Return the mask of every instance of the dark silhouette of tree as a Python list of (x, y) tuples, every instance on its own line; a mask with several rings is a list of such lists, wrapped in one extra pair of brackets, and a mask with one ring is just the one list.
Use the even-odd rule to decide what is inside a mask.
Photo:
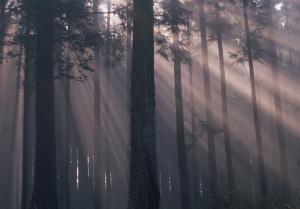
[(57, 185), (56, 162), (56, 144), (54, 130), (54, 104), (53, 71), (54, 63), (53, 59), (54, 55), (54, 1), (50, 0), (43, 1), (39, 1), (35, 3), (36, 19), (36, 55), (37, 53), (36, 62), (36, 140), (36, 148), (35, 167), (34, 188), (31, 208), (42, 209), (54, 209), (58, 208), (57, 197)]
[(126, 78), (127, 98), (127, 104), (128, 128), (127, 132), (128, 136), (128, 141), (130, 138), (130, 96), (131, 87), (130, 83), (131, 73), (132, 51), (132, 13), (132, 2), (131, 0), (127, 0), (127, 6), (129, 10), (127, 11), (126, 20), (126, 66), (127, 70), (126, 74)]
[[(34, 156), (35, 130), (35, 82), (36, 76), (34, 58), (35, 57), (34, 38), (29, 32), (31, 27), (30, 22), (27, 18), (23, 17), (24, 21), (24, 28), (25, 32), (24, 37), (25, 37), (24, 46), (24, 84), (24, 103), (23, 126), (23, 149), (22, 186), (22, 190), (21, 209), (29, 209), (30, 200), (32, 195), (32, 187), (33, 175), (32, 168), (34, 165)], [(29, 16), (30, 13), (28, 5), (29, 1), (25, 1), (24, 3), (26, 14)]]
[[(86, 77), (83, 71), (79, 71), (78, 77), (72, 75), (70, 69), (75, 65), (84, 70), (91, 70), (90, 65), (91, 59), (86, 50), (92, 48), (95, 42), (99, 41), (99, 37), (95, 36), (90, 30), (86, 30), (89, 26), (89, 20), (86, 15), (82, 1), (64, 2), (55, 2), (49, 1), (43, 3), (32, 1), (21, 1), (20, 4), (11, 5), (12, 11), (15, 15), (21, 13), (21, 30), (17, 31), (15, 42), (11, 42), (8, 44), (16, 44), (21, 43), (25, 48), (25, 76), (24, 122), (23, 177), (23, 187), (22, 208), (34, 207), (39, 208), (57, 208), (57, 183), (56, 160), (56, 141), (54, 131), (54, 78), (66, 77), (67, 91), (69, 88), (68, 79), (75, 79), (82, 80)], [(29, 189), (30, 181), (29, 173), (27, 166), (32, 164), (32, 160), (29, 154), (32, 149), (32, 132), (36, 128), (36, 145), (34, 146), (35, 160), (35, 169), (32, 200), (28, 202), (25, 200), (31, 196)], [(66, 158), (64, 158), (68, 167), (68, 147), (64, 151)], [(67, 30), (74, 26), (74, 21), (81, 30)], [(54, 64), (60, 66), (59, 70), (55, 72)], [(58, 43), (62, 43), (58, 51), (55, 45)], [(68, 174), (66, 174), (65, 179), (67, 184)], [(35, 120), (31, 119), (32, 115), (35, 115)], [(72, 53), (65, 53), (72, 49)], [(34, 100), (36, 100), (36, 106), (34, 106)], [(36, 121), (34, 126), (31, 122)], [(70, 138), (67, 134), (65, 138)], [(34, 107), (35, 113), (32, 112)], [(33, 63), (37, 64), (33, 67)], [(66, 105), (70, 105), (69, 101)]]
[(131, 84), (131, 120), (130, 161), (130, 171), (129, 194), (128, 209), (159, 209), (159, 193), (157, 177), (156, 159), (155, 114), (155, 99), (154, 76), (154, 33), (153, 24), (154, 20), (153, 7), (153, 0), (133, 0), (133, 42), (132, 61)]
[[(102, 208), (101, 197), (102, 180), (101, 161), (101, 156), (99, 152), (100, 152), (101, 148), (100, 138), (101, 134), (101, 105), (100, 76), (100, 49), (97, 45), (94, 51), (95, 62), (94, 83), (94, 139), (95, 146), (94, 151), (94, 176), (95, 186), (94, 191), (95, 209), (99, 209)], [(98, 13), (98, 9), (100, 1), (98, 0), (93, 0), (93, 7), (94, 17), (95, 29), (97, 33), (100, 33), (100, 18)]]

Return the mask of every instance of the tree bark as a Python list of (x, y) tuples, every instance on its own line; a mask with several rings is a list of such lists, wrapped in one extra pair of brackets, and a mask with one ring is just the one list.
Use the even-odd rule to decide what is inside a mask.
[[(33, 174), (32, 169), (34, 165), (34, 158), (33, 154), (35, 139), (35, 106), (35, 74), (36, 74), (34, 65), (33, 60), (33, 52), (30, 46), (27, 41), (24, 45), (25, 58), (24, 69), (25, 73), (24, 86), (24, 104), (23, 127), (23, 160), (22, 183), (22, 192), (21, 209), (28, 209), (29, 207), (30, 199), (32, 195), (32, 184), (34, 172)], [(29, 33), (26, 31), (26, 35), (28, 38)], [(24, 29), (28, 31), (28, 28)]]
[(53, 64), (54, 40), (54, 5), (52, 0), (45, 0), (43, 1), (38, 1), (36, 5), (37, 36), (37, 40), (36, 81), (36, 151), (35, 166), (34, 189), (34, 193), (32, 201), (32, 208), (39, 209), (57, 209), (57, 184), (56, 161), (56, 144), (54, 130), (54, 97)]
[(133, 49), (131, 83), (131, 135), (130, 146), (131, 150), (130, 155), (130, 171), (129, 194), (128, 209), (159, 209), (159, 192), (157, 176), (156, 149), (155, 122), (155, 95), (154, 72), (154, 32), (153, 25), (154, 21), (153, 0), (133, 0)]

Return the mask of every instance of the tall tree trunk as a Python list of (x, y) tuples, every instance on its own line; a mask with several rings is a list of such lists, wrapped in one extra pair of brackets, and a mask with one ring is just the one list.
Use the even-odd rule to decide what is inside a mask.
[(179, 170), (180, 186), (181, 204), (182, 208), (187, 209), (191, 209), (190, 205), (189, 184), (189, 179), (186, 152), (184, 125), (183, 101), (182, 92), (181, 68), (181, 58), (177, 51), (179, 46), (178, 42), (179, 42), (179, 33), (173, 33), (173, 44), (175, 49), (174, 56), (174, 72), (175, 90), (176, 112), (176, 134), (177, 146), (178, 164)]
[(253, 61), (252, 48), (250, 33), (248, 17), (248, 0), (243, 0), (243, 11), (245, 26), (246, 39), (247, 49), (247, 53), (249, 65), (250, 74), (251, 90), (252, 105), (253, 111), (253, 116), (255, 132), (257, 147), (258, 160), (259, 172), (259, 185), (262, 197), (261, 207), (265, 207), (266, 206), (267, 194), (267, 189), (266, 180), (265, 169), (263, 151), (263, 147), (261, 133), (261, 129), (259, 119), (258, 107), (257, 102), (256, 94), (255, 77)]
[[(127, 90), (126, 94), (127, 112), (126, 117), (127, 115), (127, 138), (124, 147), (128, 147), (130, 141), (131, 135), (131, 128), (130, 130), (131, 124), (130, 118), (131, 114), (131, 97), (130, 99), (131, 93), (131, 71), (132, 65), (131, 67), (132, 61), (132, 18), (131, 13), (128, 13), (127, 16), (127, 23), (126, 21), (127, 26), (126, 45), (127, 49), (126, 58), (127, 65), (126, 74), (126, 86)], [(126, 178), (129, 179), (128, 176), (129, 176), (128, 169), (128, 159), (129, 157), (126, 149), (126, 159), (123, 163), (125, 164), (126, 174)], [(127, 0), (128, 8), (129, 10), (131, 3), (132, 5), (132, 0)]]
[(205, 109), (207, 124), (207, 138), (208, 142), (209, 176), (209, 185), (210, 205), (213, 209), (217, 208), (218, 192), (218, 185), (217, 168), (214, 137), (213, 124), (211, 106), (211, 94), (210, 79), (210, 75), (208, 59), (208, 54), (206, 28), (206, 21), (204, 9), (205, 0), (199, 0), (200, 20), (201, 43), (202, 53), (202, 65), (204, 85), (205, 97)]
[(280, 183), (282, 203), (288, 202), (289, 196), (289, 172), (287, 155), (286, 150), (286, 142), (283, 123), (282, 120), (282, 106), (280, 84), (278, 64), (278, 57), (276, 49), (276, 43), (274, 40), (274, 32), (273, 28), (275, 24), (273, 20), (273, 12), (272, 1), (267, 0), (266, 5), (267, 3), (269, 17), (268, 18), (268, 24), (269, 22), (268, 31), (267, 41), (269, 52), (269, 60), (272, 73), (272, 90), (274, 102), (275, 110), (275, 120), (277, 132), (279, 160), (280, 170)]
[[(95, 182), (94, 195), (95, 209), (101, 209), (102, 207), (102, 198), (101, 194), (102, 186), (102, 180), (101, 157), (100, 153), (101, 149), (101, 140), (100, 142), (101, 134), (101, 102), (100, 79), (100, 50), (101, 49), (97, 48), (94, 52), (95, 60), (94, 85), (94, 141), (95, 144), (94, 149), (94, 178)], [(96, 13), (98, 12), (99, 0), (93, 0), (93, 11), (95, 12), (94, 16), (95, 26), (97, 32), (100, 32), (100, 24), (99, 15)]]
[(65, 122), (64, 126), (65, 130), (64, 135), (64, 171), (63, 175), (64, 185), (64, 208), (66, 209), (70, 209), (70, 156), (71, 151), (70, 148), (70, 140), (71, 124), (71, 120), (70, 116), (71, 112), (70, 110), (71, 108), (71, 104), (70, 89), (71, 87), (69, 78), (66, 78), (65, 81), (65, 110), (64, 108), (65, 114)]
[[(189, 76), (190, 88), (190, 105), (191, 125), (191, 130), (192, 150), (192, 158), (193, 176), (192, 174), (193, 182), (193, 196), (194, 200), (193, 201), (194, 205), (194, 209), (198, 209), (199, 207), (199, 179), (198, 175), (197, 154), (197, 146), (196, 125), (195, 104), (194, 93), (194, 89), (193, 68), (192, 63), (188, 63)], [(189, 33), (188, 40), (190, 49), (191, 51), (191, 30), (189, 26), (188, 33)]]
[[(229, 204), (231, 204), (233, 196), (234, 196), (234, 177), (232, 160), (231, 143), (229, 126), (228, 121), (228, 114), (227, 91), (226, 80), (225, 67), (224, 56), (221, 26), (219, 25), (218, 25), (217, 30), (217, 41), (219, 58), (220, 68), (221, 89), (222, 107), (222, 117), (223, 115), (222, 123), (224, 136), (225, 144), (226, 161), (227, 171), (227, 178), (229, 197)], [(216, 8), (216, 13), (218, 24), (220, 24), (221, 20), (220, 13), (220, 8)], [(217, 7), (219, 7), (218, 4)]]
[[(106, 176), (105, 203), (105, 208), (109, 209), (111, 208), (112, 194), (112, 190), (111, 186), (112, 186), (111, 178), (112, 172), (111, 157), (110, 153), (111, 153), (110, 145), (111, 133), (111, 126), (108, 120), (103, 124), (106, 124), (106, 129), (105, 146), (105, 168)], [(107, 0), (107, 13), (108, 11), (107, 18), (107, 34), (108, 36), (106, 48), (106, 65), (107, 74), (105, 86), (105, 92), (106, 98), (111, 94), (111, 86), (112, 82), (111, 73), (112, 68), (111, 67), (111, 37), (110, 39), (111, 31), (111, 0)], [(105, 109), (106, 119), (111, 117), (111, 112), (109, 100), (107, 99), (106, 100)]]
[[(128, 15), (127, 13), (126, 25), (127, 25), (126, 44), (126, 63), (127, 69), (126, 73), (126, 77), (127, 99), (127, 110), (128, 124), (127, 128), (128, 128), (127, 132), (128, 142), (130, 139), (130, 99), (131, 83), (130, 85), (131, 71), (132, 53), (132, 18), (129, 13)], [(127, 0), (127, 4), (129, 5), (131, 4), (131, 0)]]
[(159, 192), (157, 176), (156, 150), (155, 117), (155, 95), (154, 72), (154, 31), (153, 27), (154, 21), (153, 0), (133, 0), (133, 52), (131, 82), (131, 137), (130, 146), (131, 150), (130, 155), (130, 171), (129, 194), (128, 209), (159, 209)]
[(56, 144), (54, 130), (54, 97), (53, 64), (54, 40), (54, 2), (51, 0), (46, 0), (42, 1), (38, 1), (36, 5), (37, 37), (36, 83), (36, 151), (35, 166), (34, 189), (34, 193), (32, 201), (32, 208), (41, 209), (57, 209), (57, 184), (56, 161)]
[[(35, 69), (33, 61), (33, 56), (32, 45), (31, 47), (27, 41), (24, 45), (25, 58), (24, 69), (25, 73), (24, 78), (25, 76), (24, 83), (24, 104), (23, 127), (23, 153), (22, 188), (22, 192), (21, 209), (28, 209), (29, 207), (30, 199), (32, 195), (32, 187), (33, 175), (32, 168), (34, 165), (34, 158), (33, 154), (35, 139), (35, 128), (36, 130), (35, 123)], [(27, 24), (26, 29), (26, 37), (29, 38), (29, 29)]]

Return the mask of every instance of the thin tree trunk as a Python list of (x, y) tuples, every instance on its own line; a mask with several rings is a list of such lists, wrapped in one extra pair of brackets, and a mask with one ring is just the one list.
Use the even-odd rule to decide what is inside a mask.
[(22, 68), (23, 62), (23, 44), (19, 44), (19, 51), (18, 60), (16, 65), (17, 69), (15, 88), (15, 96), (14, 111), (12, 116), (12, 120), (11, 127), (15, 128), (12, 130), (10, 148), (9, 147), (10, 152), (9, 163), (10, 167), (9, 171), (11, 172), (10, 177), (10, 187), (7, 188), (7, 192), (11, 195), (10, 196), (9, 204), (11, 208), (19, 208), (21, 201), (19, 194), (17, 197), (15, 195), (21, 193), (16, 193), (19, 189), (19, 182), (21, 175), (19, 177), (20, 171), (20, 166), (15, 166), (20, 160), (17, 150), (18, 151), (17, 147), (20, 142), (20, 137), (19, 132), (20, 128), (20, 122), (22, 119), (21, 112), (23, 112), (23, 103), (20, 97), (23, 73), (22, 74), (23, 66)]
[(202, 57), (203, 55), (202, 65), (204, 85), (205, 95), (205, 109), (207, 124), (207, 132), (208, 148), (209, 170), (209, 185), (210, 205), (213, 209), (217, 208), (218, 196), (218, 185), (217, 168), (214, 137), (213, 124), (211, 106), (211, 94), (210, 79), (210, 75), (208, 59), (208, 54), (206, 30), (206, 21), (204, 9), (205, 0), (199, 0), (200, 18), (200, 25), (201, 39)]
[[(111, 172), (112, 172), (111, 157), (110, 153), (111, 153), (110, 145), (111, 131), (110, 132), (111, 126), (108, 120), (103, 124), (106, 124), (106, 128), (105, 147), (105, 167), (106, 177), (105, 204), (106, 202), (105, 208), (109, 209), (111, 208), (112, 196), (111, 198), (112, 193)], [(110, 57), (111, 49), (111, 42), (110, 38), (111, 28), (111, 0), (108, 0), (107, 5), (107, 10), (108, 14), (107, 15), (107, 32), (108, 38), (107, 42), (106, 49), (107, 74), (105, 86), (106, 90), (105, 92), (106, 94), (106, 98), (111, 94), (111, 81), (112, 83), (111, 72), (112, 68), (111, 67), (111, 55)], [(104, 118), (110, 118), (111, 114), (110, 107), (111, 106), (107, 98), (105, 107), (106, 111), (105, 110), (106, 117)]]
[[(130, 93), (131, 87), (130, 83), (131, 73), (132, 52), (132, 19), (128, 13), (127, 15), (127, 23), (126, 21), (127, 26), (126, 43), (126, 47), (127, 51), (126, 56), (126, 64), (127, 68), (126, 77), (127, 99), (127, 107), (128, 125), (128, 134), (127, 132), (128, 142), (130, 138)], [(127, 0), (127, 1), (128, 6), (131, 2), (131, 0)]]
[[(131, 97), (130, 99), (131, 93), (131, 71), (132, 65), (131, 67), (132, 59), (132, 16), (129, 15), (131, 14), (127, 14), (127, 28), (126, 45), (127, 49), (126, 58), (127, 65), (126, 74), (126, 86), (127, 90), (126, 94), (127, 112), (126, 117), (127, 115), (127, 138), (124, 147), (128, 147), (130, 141), (131, 135), (131, 123), (130, 119), (131, 113)], [(128, 166), (128, 162), (127, 160), (129, 157), (127, 153), (127, 148), (126, 150), (126, 160), (124, 161), (126, 172), (126, 179), (129, 179)], [(127, 4), (129, 5), (133, 2), (131, 0), (127, 0)]]
[(65, 195), (64, 200), (64, 205), (65, 209), (70, 209), (70, 151), (70, 141), (71, 121), (70, 117), (71, 111), (70, 112), (71, 107), (70, 90), (70, 79), (66, 77), (65, 82), (65, 110), (64, 108), (65, 114), (65, 126), (64, 149), (64, 167), (65, 165), (64, 171), (65, 169), (64, 176), (64, 195)]
[[(289, 172), (287, 155), (286, 150), (286, 142), (283, 123), (282, 120), (282, 106), (280, 84), (278, 64), (278, 57), (276, 49), (276, 44), (274, 40), (274, 36), (273, 25), (275, 24), (273, 20), (272, 7), (272, 1), (268, 0), (267, 3), (269, 15), (268, 20), (269, 24), (268, 29), (268, 38), (267, 42), (269, 50), (269, 55), (270, 65), (272, 73), (272, 90), (274, 102), (275, 110), (275, 120), (277, 132), (278, 147), (279, 155), (280, 175), (280, 179), (281, 199), (282, 203), (288, 202), (289, 198)], [(287, 11), (284, 12), (287, 14)]]
[[(94, 195), (95, 209), (101, 209), (102, 207), (102, 195), (101, 197), (102, 183), (101, 162), (101, 157), (100, 153), (101, 147), (101, 140), (100, 142), (101, 134), (101, 107), (100, 74), (100, 50), (98, 47), (94, 52), (95, 59), (94, 90), (94, 141), (95, 145), (94, 150), (94, 176), (95, 182)], [(100, 32), (100, 23), (98, 14), (95, 14), (94, 20), (95, 22), (95, 27), (98, 32)], [(93, 10), (94, 12), (98, 12), (99, 0), (93, 0)]]
[(57, 200), (57, 184), (56, 161), (56, 144), (54, 130), (54, 92), (53, 69), (54, 37), (54, 5), (52, 0), (45, 0), (43, 1), (38, 1), (36, 6), (37, 36), (36, 85), (36, 151), (35, 166), (34, 189), (34, 193), (32, 201), (32, 208), (39, 209), (58, 209)]
[[(233, 196), (234, 196), (234, 177), (232, 160), (231, 145), (230, 133), (228, 121), (228, 113), (227, 92), (226, 79), (225, 68), (224, 55), (223, 46), (221, 26), (218, 26), (217, 31), (217, 41), (219, 57), (220, 69), (221, 87), (222, 109), (222, 117), (223, 115), (222, 123), (224, 136), (225, 144), (226, 161), (227, 171), (227, 178), (229, 197), (229, 204), (231, 204)], [(217, 20), (220, 24), (221, 17), (220, 19), (220, 8), (217, 8)]]
[(247, 53), (249, 65), (250, 74), (251, 90), (252, 105), (253, 111), (253, 115), (255, 132), (257, 147), (258, 160), (259, 172), (259, 185), (262, 197), (262, 207), (266, 207), (267, 193), (267, 189), (266, 180), (265, 169), (263, 151), (263, 147), (261, 133), (261, 129), (259, 119), (258, 107), (257, 102), (256, 94), (255, 77), (253, 61), (252, 48), (248, 18), (248, 0), (243, 0), (243, 11), (245, 26), (246, 39), (247, 49)]
[(133, 0), (133, 52), (131, 82), (131, 137), (130, 146), (131, 150), (130, 155), (130, 171), (129, 194), (128, 209), (159, 209), (159, 190), (157, 176), (156, 149), (155, 122), (155, 96), (154, 73), (154, 31), (153, 27), (154, 21), (153, 0)]
[(182, 208), (187, 209), (191, 209), (190, 205), (189, 192), (189, 179), (187, 162), (186, 155), (186, 151), (184, 127), (184, 123), (183, 102), (182, 91), (181, 68), (181, 60), (180, 56), (176, 50), (178, 50), (179, 34), (177, 33), (173, 33), (173, 43), (175, 47), (174, 58), (174, 72), (175, 90), (176, 112), (176, 132), (177, 146), (178, 164), (179, 170), (180, 186), (181, 204)]
[[(190, 105), (191, 125), (191, 129), (192, 149), (192, 154), (193, 180), (193, 187), (194, 209), (198, 209), (199, 207), (199, 179), (198, 174), (197, 155), (197, 145), (196, 126), (196, 119), (194, 103), (195, 103), (194, 98), (194, 85), (193, 72), (193, 68), (192, 63), (188, 63), (189, 74), (190, 90)], [(191, 36), (189, 35), (189, 46), (191, 47)], [(189, 28), (189, 34), (192, 33), (191, 32)]]

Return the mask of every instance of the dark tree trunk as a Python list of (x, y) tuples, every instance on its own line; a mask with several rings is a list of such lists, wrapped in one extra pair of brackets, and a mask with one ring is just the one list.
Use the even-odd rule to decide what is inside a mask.
[[(128, 124), (127, 128), (128, 128), (127, 132), (128, 142), (130, 139), (130, 99), (131, 83), (130, 85), (131, 74), (131, 70), (132, 52), (132, 18), (129, 13), (128, 15), (127, 13), (127, 18), (126, 22), (127, 26), (126, 43), (126, 64), (127, 68), (126, 75), (126, 86), (127, 90), (126, 94), (127, 104), (127, 110)], [(127, 0), (127, 4), (130, 5), (131, 1), (132, 0)]]
[(246, 39), (247, 49), (247, 53), (249, 65), (250, 74), (251, 90), (252, 105), (253, 111), (253, 116), (255, 132), (257, 147), (258, 160), (259, 172), (259, 185), (262, 197), (262, 204), (261, 202), (262, 207), (265, 207), (266, 203), (267, 195), (267, 189), (266, 180), (265, 169), (263, 151), (263, 147), (261, 133), (261, 129), (259, 119), (259, 115), (256, 94), (255, 77), (253, 61), (252, 48), (248, 18), (248, 0), (243, 0), (243, 11), (245, 26)]
[(178, 33), (173, 33), (173, 43), (175, 47), (174, 58), (174, 70), (175, 92), (176, 114), (176, 135), (177, 147), (178, 163), (180, 183), (181, 208), (190, 209), (189, 190), (189, 179), (187, 162), (186, 155), (186, 149), (184, 131), (184, 121), (182, 92), (181, 69), (181, 60), (180, 56), (176, 50), (178, 49), (179, 35)]
[[(193, 68), (192, 63), (188, 63), (189, 74), (190, 90), (190, 105), (191, 125), (191, 130), (192, 150), (192, 162), (193, 172), (192, 176), (193, 180), (193, 196), (194, 200), (193, 201), (194, 205), (194, 209), (198, 209), (199, 207), (199, 180), (198, 172), (197, 157), (198, 159), (197, 150), (197, 145), (196, 126), (196, 121), (195, 108), (194, 89)], [(189, 34), (189, 46), (191, 46), (191, 38)]]
[(174, 57), (174, 72), (175, 90), (176, 112), (176, 134), (177, 146), (178, 164), (179, 170), (180, 186), (181, 204), (182, 208), (187, 209), (191, 209), (190, 205), (189, 192), (189, 179), (186, 152), (184, 125), (183, 101), (182, 92), (181, 68), (181, 58), (177, 51), (178, 47), (179, 37), (179, 33), (173, 33), (173, 43), (175, 48)]
[[(102, 207), (102, 198), (101, 194), (102, 186), (102, 176), (103, 176), (101, 172), (101, 157), (100, 153), (101, 149), (101, 143), (100, 139), (101, 133), (101, 107), (100, 74), (100, 49), (98, 48), (97, 47), (94, 53), (95, 59), (94, 85), (94, 140), (94, 144), (95, 142), (94, 151), (94, 178), (95, 182), (94, 195), (95, 209), (101, 209)], [(97, 32), (100, 32), (100, 26), (99, 15), (96, 13), (94, 17), (95, 25)], [(93, 0), (93, 10), (94, 12), (98, 12), (98, 10), (99, 0)]]
[(64, 208), (66, 209), (70, 209), (70, 152), (71, 154), (70, 145), (70, 141), (71, 123), (71, 119), (70, 117), (71, 111), (70, 84), (70, 79), (66, 77), (65, 82), (65, 122), (64, 126), (65, 130), (64, 137), (64, 169), (62, 170), (66, 171), (63, 173), (64, 193)]
[(202, 62), (203, 78), (204, 82), (205, 100), (205, 109), (207, 124), (207, 138), (208, 142), (209, 176), (209, 185), (210, 205), (213, 209), (217, 208), (218, 194), (218, 185), (217, 168), (215, 148), (214, 135), (212, 115), (211, 104), (211, 95), (210, 78), (210, 74), (208, 60), (208, 54), (206, 28), (206, 21), (204, 9), (205, 0), (199, 0), (200, 18), (200, 25), (201, 39), (202, 57), (203, 55)]
[[(28, 209), (30, 201), (32, 194), (32, 187), (33, 175), (32, 168), (34, 165), (34, 158), (33, 153), (35, 141), (35, 69), (33, 61), (33, 54), (32, 45), (31, 47), (27, 41), (24, 45), (25, 58), (24, 69), (25, 73), (24, 86), (24, 104), (23, 127), (23, 160), (22, 183), (22, 192), (21, 209)], [(25, 32), (28, 38), (29, 33)], [(25, 29), (28, 30), (28, 28)]]
[[(222, 123), (225, 143), (225, 147), (227, 172), (227, 178), (229, 197), (229, 204), (231, 204), (233, 196), (234, 196), (234, 177), (232, 160), (231, 143), (229, 126), (228, 121), (228, 112), (227, 93), (226, 78), (224, 57), (223, 44), (221, 27), (220, 24), (217, 29), (217, 41), (219, 58), (220, 68), (221, 89), (222, 107), (222, 117), (223, 115)], [(220, 8), (217, 8), (217, 20), (219, 25), (221, 20), (220, 15)]]
[(53, 69), (54, 33), (53, 29), (54, 25), (54, 5), (52, 0), (45, 0), (43, 1), (38, 1), (36, 5), (37, 37), (36, 83), (36, 152), (35, 165), (34, 192), (32, 202), (32, 208), (41, 209), (57, 209), (57, 184), (56, 161), (56, 144), (54, 130), (54, 92)]
[[(106, 180), (105, 197), (105, 207), (106, 209), (110, 209), (111, 207), (112, 198), (111, 177), (112, 171), (111, 154), (110, 156), (111, 150), (110, 144), (111, 134), (111, 126), (109, 122), (110, 121), (105, 121), (106, 126), (105, 129), (107, 130), (105, 136), (104, 142), (105, 164)], [(111, 71), (113, 68), (110, 66), (112, 65), (111, 60), (111, 37), (110, 39), (111, 31), (111, 0), (108, 0), (107, 3), (107, 23), (106, 28), (107, 26), (107, 34), (108, 36), (106, 48), (106, 64), (107, 76), (105, 79), (105, 94), (106, 96), (111, 94), (111, 87), (112, 82)], [(103, 118), (110, 118), (111, 116), (111, 110), (109, 101), (106, 98), (105, 108), (105, 112), (106, 116)]]
[(130, 155), (130, 171), (129, 194), (128, 209), (159, 209), (159, 192), (157, 176), (156, 151), (155, 120), (155, 102), (154, 67), (154, 32), (153, 25), (154, 21), (153, 4), (153, 0), (133, 0), (133, 50), (131, 82), (131, 137), (130, 146), (131, 150)]
[[(267, 2), (267, 8), (269, 16), (268, 19), (269, 26), (268, 27), (268, 37), (267, 41), (269, 52), (269, 57), (270, 65), (272, 73), (272, 90), (274, 102), (275, 110), (275, 120), (277, 132), (279, 160), (280, 170), (280, 177), (281, 199), (282, 203), (287, 203), (289, 199), (289, 178), (288, 163), (286, 149), (286, 142), (283, 123), (282, 118), (282, 106), (280, 84), (278, 64), (278, 57), (276, 49), (276, 44), (274, 40), (274, 34), (273, 27), (275, 24), (273, 20), (272, 9), (273, 11), (272, 2), (269, 0)], [(287, 15), (287, 11), (286, 12)]]

